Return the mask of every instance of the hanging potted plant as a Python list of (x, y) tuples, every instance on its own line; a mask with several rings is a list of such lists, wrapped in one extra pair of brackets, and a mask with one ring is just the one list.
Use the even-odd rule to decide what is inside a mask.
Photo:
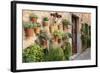
[(28, 37), (32, 37), (34, 34), (33, 28), (33, 24), (31, 23), (22, 24), (24, 25), (25, 36)]
[(31, 14), (30, 17), (30, 21), (34, 23), (36, 23), (38, 18), (37, 15)]
[(56, 30), (56, 32), (55, 30), (53, 34), (55, 42), (61, 43), (62, 39), (62, 36), (63, 32)]
[(67, 19), (63, 19), (62, 22), (63, 26), (63, 30), (66, 31), (67, 31), (67, 30), (69, 27), (70, 23)]
[(49, 21), (48, 17), (44, 17), (43, 20), (43, 26), (48, 26), (48, 21)]
[(35, 34), (39, 34), (40, 33), (40, 29), (41, 25), (40, 23), (33, 23), (33, 27)]
[(67, 32), (63, 33), (62, 38), (63, 41), (65, 42), (69, 42), (69, 39), (72, 38), (72, 34), (68, 32), (66, 33)]

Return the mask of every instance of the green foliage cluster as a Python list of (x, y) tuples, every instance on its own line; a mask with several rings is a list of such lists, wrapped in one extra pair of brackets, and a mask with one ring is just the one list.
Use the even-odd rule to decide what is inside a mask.
[(49, 18), (48, 17), (44, 17), (43, 21), (49, 21)]
[(65, 46), (65, 47), (62, 48), (58, 47), (55, 48), (55, 47), (50, 48), (48, 52), (49, 53), (44, 53), (44, 50), (46, 49), (41, 48), (39, 45), (35, 44), (23, 50), (22, 58), (23, 56), (23, 62), (37, 62), (50, 61), (57, 61), (70, 60), (70, 56), (72, 55), (72, 51), (71, 44), (67, 42)]
[(90, 47), (91, 45), (91, 29), (90, 25), (89, 25), (86, 23), (84, 23), (83, 25), (82, 23), (81, 34), (82, 46), (83, 50)]
[(68, 27), (67, 28), (69, 27), (67, 26), (72, 24), (66, 19), (62, 19), (62, 25), (63, 23), (64, 27)]
[(38, 19), (38, 16), (34, 14), (30, 14), (30, 19), (34, 18)]
[(58, 36), (59, 38), (63, 38), (62, 37), (64, 33), (58, 30), (55, 30), (53, 33), (54, 36)]
[(23, 56), (22, 54), (23, 58), (23, 62), (40, 62), (44, 60), (44, 55), (43, 50), (39, 45), (35, 44), (29, 47), (24, 49), (23, 52)]
[(28, 28), (28, 29), (33, 28), (33, 23), (29, 22), (31, 23), (25, 23), (23, 24), (25, 29)]
[(72, 34), (67, 32), (65, 32), (62, 37), (64, 41), (65, 39), (68, 40), (70, 38), (72, 38)]
[(45, 58), (46, 61), (60, 61), (65, 60), (65, 58), (64, 53), (62, 48), (50, 48), (49, 52), (48, 53)]
[(67, 41), (65, 45), (66, 45), (64, 48), (64, 52), (65, 58), (66, 60), (70, 60), (70, 56), (72, 55), (72, 48), (70, 43), (68, 42)]
[(27, 22), (29, 23), (25, 23), (23, 24), (25, 29), (28, 28), (28, 29), (31, 28), (40, 27), (42, 25), (38, 23)]

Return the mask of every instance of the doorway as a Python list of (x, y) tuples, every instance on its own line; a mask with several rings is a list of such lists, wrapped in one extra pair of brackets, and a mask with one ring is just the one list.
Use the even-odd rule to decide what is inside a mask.
[(75, 15), (72, 14), (72, 53), (73, 55), (77, 53), (77, 29), (79, 21), (79, 17)]

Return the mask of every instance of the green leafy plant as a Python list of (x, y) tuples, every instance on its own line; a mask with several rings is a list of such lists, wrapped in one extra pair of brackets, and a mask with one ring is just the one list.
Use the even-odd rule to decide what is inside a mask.
[(87, 23), (83, 23), (81, 29), (81, 34), (82, 46), (83, 50), (84, 50), (89, 47), (91, 46), (91, 28)]
[(48, 61), (60, 61), (65, 60), (64, 53), (62, 49), (63, 48), (50, 48), (49, 52), (48, 53), (45, 57), (45, 60)]
[(28, 22), (30, 23), (26, 23), (22, 24), (24, 25), (24, 28), (31, 28), (40, 27), (42, 25), (40, 23), (36, 23)]
[(37, 20), (38, 16), (34, 14), (30, 14), (30, 19), (35, 18), (36, 18)]
[(37, 27), (39, 25), (37, 23), (33, 23), (33, 28)]
[(44, 17), (43, 21), (49, 21), (49, 18), (48, 17)]
[(89, 29), (88, 38), (87, 45), (88, 43), (87, 47), (91, 47), (91, 26), (89, 26)]
[(57, 38), (62, 38), (63, 34), (63, 32), (58, 30), (55, 30), (53, 33), (53, 35), (59, 37)]
[(25, 23), (23, 24), (25, 29), (28, 28), (33, 28), (33, 23), (29, 22), (30, 23)]
[(68, 32), (64, 32), (66, 33), (63, 33), (62, 39), (65, 41), (69, 41), (70, 38), (72, 38), (72, 34)]
[(41, 31), (39, 35), (39, 38), (42, 39), (49, 40), (49, 36), (48, 36), (46, 31), (42, 30)]
[(48, 17), (44, 17), (43, 20), (43, 26), (48, 26), (48, 21), (49, 21)]
[(41, 24), (39, 23), (37, 23), (37, 27), (41, 27)]
[(69, 27), (67, 26), (72, 24), (66, 19), (62, 19), (62, 24), (65, 25), (63, 26), (67, 28)]
[(29, 17), (31, 22), (36, 23), (38, 18), (38, 16), (32, 13), (32, 15), (31, 13)]
[(28, 39), (28, 37), (32, 37), (34, 34), (33, 27), (33, 23), (29, 22), (30, 23), (25, 23), (23, 24), (25, 33), (25, 35)]
[(70, 56), (72, 55), (72, 48), (70, 43), (68, 42), (66, 42), (64, 48), (64, 52), (65, 58), (66, 60), (70, 60)]
[(44, 60), (44, 55), (43, 50), (39, 45), (35, 44), (29, 47), (24, 49), (23, 52), (22, 56), (23, 58), (23, 62), (40, 62)]

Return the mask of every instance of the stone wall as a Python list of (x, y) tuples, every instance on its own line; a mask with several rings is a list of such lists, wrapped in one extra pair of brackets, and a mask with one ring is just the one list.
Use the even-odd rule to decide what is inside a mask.
[[(57, 24), (60, 24), (61, 20), (64, 19), (66, 19), (70, 21), (71, 23), (72, 21), (72, 17), (71, 19), (72, 15), (73, 14), (79, 17), (79, 24), (77, 24), (77, 31), (78, 33), (77, 32), (78, 38), (77, 36), (78, 41), (77, 45), (78, 47), (78, 49), (81, 53), (81, 43), (80, 34), (81, 32), (80, 31), (82, 23), (89, 23), (87, 24), (91, 25), (91, 14), (89, 13), (77, 13), (73, 12), (75, 13), (70, 12), (72, 13), (68, 12), (58, 12), (58, 14), (63, 15), (61, 16), (63, 17), (58, 20)], [(52, 24), (52, 16), (51, 18), (50, 13), (55, 13), (52, 11), (37, 11), (27, 10), (23, 10), (23, 14), (22, 17), (23, 15), (23, 20), (21, 21), (25, 22), (29, 22), (30, 21), (29, 17), (31, 13), (32, 15), (32, 13), (38, 16), (38, 21), (41, 25), (42, 24), (42, 20), (44, 17), (48, 17), (50, 21), (49, 20), (49, 24)], [(26, 38), (25, 40), (25, 34), (23, 30), (23, 48), (25, 48), (34, 43), (34, 41), (36, 38), (37, 37), (33, 38), (27, 40)], [(69, 27), (71, 28), (67, 31), (72, 32), (72, 27)], [(71, 39), (70, 42), (72, 42)], [(80, 46), (79, 44), (80, 42)]]

